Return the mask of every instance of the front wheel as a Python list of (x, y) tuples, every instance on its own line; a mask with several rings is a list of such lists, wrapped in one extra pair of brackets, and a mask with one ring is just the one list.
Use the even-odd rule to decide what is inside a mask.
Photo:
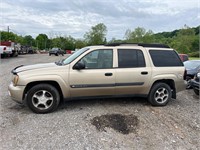
[(192, 88), (191, 83), (191, 79), (193, 79), (189, 76), (187, 76), (186, 79), (187, 82), (186, 89), (191, 89)]
[(200, 92), (198, 89), (193, 89), (195, 94), (198, 95), (199, 95), (199, 91)]
[(58, 91), (54, 86), (47, 84), (38, 84), (30, 89), (27, 94), (27, 104), (28, 106), (33, 112), (38, 113), (47, 113), (52, 112), (58, 107), (60, 100), (60, 96)]
[(164, 106), (168, 103), (171, 98), (172, 94), (170, 86), (165, 83), (158, 83), (154, 84), (150, 92), (148, 97), (148, 101), (154, 106)]

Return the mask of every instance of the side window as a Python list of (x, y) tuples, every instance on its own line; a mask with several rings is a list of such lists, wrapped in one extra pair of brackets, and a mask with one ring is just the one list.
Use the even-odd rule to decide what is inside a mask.
[(121, 68), (130, 68), (141, 67), (145, 67), (145, 62), (143, 52), (141, 50), (131, 49), (118, 49), (118, 67)]
[(183, 66), (183, 64), (178, 55), (175, 51), (171, 50), (149, 50), (154, 66), (158, 67), (162, 67), (177, 66)]
[(188, 56), (187, 55), (183, 55), (183, 61), (187, 61), (188, 60)]
[(88, 69), (105, 69), (112, 68), (113, 66), (113, 50), (97, 50), (93, 51), (83, 57), (83, 58), (79, 61), (85, 64), (85, 68)]

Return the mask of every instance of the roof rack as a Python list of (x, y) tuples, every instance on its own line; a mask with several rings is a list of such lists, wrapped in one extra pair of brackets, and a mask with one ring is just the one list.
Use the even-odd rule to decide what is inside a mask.
[(152, 44), (142, 43), (112, 43), (108, 44), (105, 44), (105, 46), (117, 46), (130, 45), (134, 45), (146, 47), (150, 47), (163, 48), (170, 48), (168, 45), (156, 43)]

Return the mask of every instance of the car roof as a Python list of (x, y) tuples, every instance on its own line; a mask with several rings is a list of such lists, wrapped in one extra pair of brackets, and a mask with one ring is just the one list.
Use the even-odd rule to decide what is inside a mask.
[(148, 44), (150, 45), (141, 46), (143, 45), (133, 44), (122, 44), (118, 45), (97, 45), (89, 46), (87, 47), (91, 49), (95, 48), (99, 49), (106, 48), (129, 48), (130, 50), (130, 48), (134, 49), (132, 48), (137, 49), (137, 48), (139, 49), (144, 48), (148, 49), (161, 50), (161, 49), (164, 50), (173, 50), (173, 49), (167, 46), (162, 46), (164, 47), (160, 46), (156, 46), (154, 47), (152, 43), (152, 45)]

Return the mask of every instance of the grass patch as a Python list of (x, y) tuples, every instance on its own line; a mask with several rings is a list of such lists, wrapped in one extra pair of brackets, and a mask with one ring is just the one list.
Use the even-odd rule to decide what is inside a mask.
[(200, 60), (200, 57), (189, 57), (189, 60)]

